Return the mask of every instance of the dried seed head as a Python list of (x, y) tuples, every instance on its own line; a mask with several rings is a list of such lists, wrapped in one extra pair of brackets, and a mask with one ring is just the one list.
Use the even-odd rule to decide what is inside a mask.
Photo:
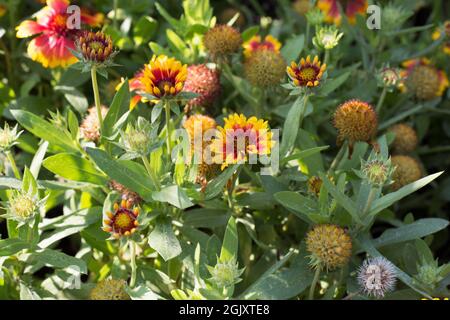
[(220, 94), (221, 88), (220, 81), (220, 77), (218, 71), (209, 68), (203, 64), (197, 65), (192, 65), (187, 68), (187, 78), (184, 87), (183, 91), (195, 93), (199, 95), (195, 98), (190, 100), (187, 105), (190, 110), (193, 107), (203, 106), (206, 107), (211, 105), (216, 99)]
[(440, 80), (438, 72), (435, 68), (429, 65), (417, 65), (412, 71), (409, 75), (406, 82), (407, 88), (413, 92), (418, 99), (425, 100), (430, 100), (436, 98), (438, 95), (440, 84)]
[(396, 275), (395, 266), (385, 258), (381, 256), (378, 257), (366, 259), (358, 271), (358, 281), (362, 290), (363, 290), (365, 294), (378, 298), (382, 298), (387, 293), (395, 289)]
[(409, 184), (418, 180), (422, 177), (422, 170), (420, 165), (417, 160), (409, 156), (399, 155), (394, 155), (391, 159), (394, 170), (392, 180), (393, 178), (393, 183), (390, 187), (394, 190), (397, 190), (404, 186)]
[(304, 15), (309, 11), (311, 7), (310, 0), (295, 0), (292, 5), (295, 12), (296, 12), (300, 15)]
[(272, 87), (280, 84), (281, 81), (285, 75), (286, 64), (281, 54), (271, 50), (259, 49), (252, 53), (249, 58), (246, 59), (244, 66), (245, 74), (250, 83), (259, 87)]
[(312, 254), (310, 255), (311, 261), (310, 263), (313, 267), (318, 268), (324, 267), (329, 270), (344, 266), (350, 259), (352, 252), (352, 241), (350, 237), (344, 229), (336, 225), (326, 224), (315, 226), (312, 230), (307, 233), (306, 239), (307, 251)]
[(396, 154), (406, 154), (412, 152), (416, 149), (418, 142), (418, 138), (415, 130), (410, 126), (404, 123), (400, 123), (393, 126), (388, 129), (389, 131), (394, 133), (395, 135), (394, 141), (392, 143), (392, 152)]
[(335, 127), (338, 131), (338, 141), (348, 140), (351, 148), (354, 143), (359, 141), (370, 142), (374, 137), (376, 135), (378, 123), (377, 119), (377, 115), (372, 106), (367, 103), (360, 100), (354, 99), (355, 100), (350, 100), (340, 105), (335, 112), (333, 121)]
[(125, 289), (126, 287), (126, 282), (123, 280), (110, 279), (106, 279), (99, 282), (92, 290), (90, 294), (91, 300), (131, 300)]
[(242, 42), (242, 38), (240, 32), (234, 28), (230, 26), (226, 25), (217, 25), (210, 29), (204, 36), (204, 44), (209, 54), (214, 57), (219, 56), (229, 55), (233, 53), (238, 51), (241, 46)]
[[(96, 108), (95, 106), (88, 109), (88, 113), (82, 122), (80, 126), (80, 131), (81, 135), (85, 140), (94, 142), (98, 142), (100, 135), (100, 126)], [(108, 112), (108, 108), (104, 106), (101, 106), (102, 119), (104, 118)]]

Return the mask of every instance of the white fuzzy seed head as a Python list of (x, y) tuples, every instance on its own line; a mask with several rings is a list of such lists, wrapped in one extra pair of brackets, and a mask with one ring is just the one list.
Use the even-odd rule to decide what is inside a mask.
[(358, 281), (364, 293), (369, 296), (373, 296), (377, 298), (383, 298), (385, 294), (395, 289), (396, 275), (395, 266), (385, 258), (380, 256), (378, 257), (366, 259), (358, 271)]

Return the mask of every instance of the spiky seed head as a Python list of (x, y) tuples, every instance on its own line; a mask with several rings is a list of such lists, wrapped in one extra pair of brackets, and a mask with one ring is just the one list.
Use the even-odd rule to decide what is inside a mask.
[(187, 78), (184, 87), (183, 91), (195, 93), (199, 95), (195, 98), (190, 100), (187, 105), (189, 109), (200, 106), (207, 107), (214, 103), (220, 94), (221, 90), (220, 77), (219, 72), (215, 69), (210, 68), (204, 64), (197, 65), (192, 65), (187, 68)]
[(338, 141), (348, 140), (351, 146), (358, 141), (370, 142), (376, 134), (378, 125), (377, 114), (371, 105), (366, 102), (356, 99), (352, 99), (340, 105), (335, 112), (334, 117), (334, 125), (338, 132)]
[(392, 152), (398, 154), (406, 154), (414, 151), (418, 144), (418, 138), (415, 130), (409, 125), (404, 123), (400, 123), (393, 126), (388, 129), (388, 131), (393, 132), (395, 135), (394, 141), (392, 143)]
[(307, 250), (310, 254), (310, 265), (318, 269), (323, 267), (328, 270), (332, 270), (343, 266), (347, 264), (352, 254), (352, 242), (351, 238), (345, 230), (339, 226), (330, 224), (324, 224), (320, 225), (317, 225), (310, 231), (306, 234), (306, 242)]
[(358, 271), (358, 282), (363, 292), (369, 296), (373, 296), (377, 298), (381, 298), (385, 296), (385, 294), (394, 290), (396, 281), (396, 275), (395, 266), (390, 261), (380, 255), (379, 257), (366, 259)]
[(106, 279), (99, 282), (92, 290), (90, 294), (91, 300), (131, 300), (125, 289), (126, 287), (126, 283), (124, 280), (110, 279)]
[(391, 158), (392, 166), (393, 164), (394, 170), (392, 180), (393, 178), (393, 183), (391, 186), (392, 190), (397, 190), (404, 186), (409, 184), (418, 180), (422, 177), (422, 171), (420, 163), (415, 159), (409, 156), (401, 155), (396, 155)]
[(246, 77), (251, 84), (262, 88), (277, 86), (285, 76), (286, 64), (281, 54), (271, 50), (260, 49), (252, 53), (249, 58), (246, 59), (244, 67)]
[[(89, 108), (87, 116), (83, 120), (80, 126), (80, 131), (81, 135), (85, 140), (94, 142), (98, 142), (100, 137), (100, 126), (96, 108), (94, 105), (93, 107)], [(104, 118), (108, 112), (108, 108), (104, 106), (101, 106), (101, 110), (102, 118)]]
[(412, 91), (418, 99), (425, 100), (430, 100), (436, 98), (440, 89), (441, 82), (438, 70), (432, 66), (428, 65), (417, 65), (411, 72), (408, 77), (406, 81), (406, 85), (408, 89)]
[(236, 29), (230, 26), (226, 25), (217, 25), (210, 29), (204, 36), (203, 42), (209, 54), (214, 57), (219, 56), (224, 56), (229, 55), (238, 51), (242, 44), (242, 38), (240, 32)]

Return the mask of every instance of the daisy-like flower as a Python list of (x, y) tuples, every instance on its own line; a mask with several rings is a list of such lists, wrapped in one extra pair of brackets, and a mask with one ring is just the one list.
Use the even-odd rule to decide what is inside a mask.
[(90, 71), (90, 66), (100, 67), (104, 67), (112, 65), (112, 59), (118, 53), (115, 50), (110, 36), (102, 32), (83, 31), (85, 32), (80, 32), (80, 34), (75, 41), (77, 53), (76, 51), (77, 58), (87, 65)]
[(383, 298), (385, 294), (394, 290), (396, 282), (396, 275), (395, 266), (390, 261), (380, 255), (379, 257), (366, 259), (358, 271), (358, 282), (363, 292), (369, 296), (373, 296), (377, 298)]
[[(130, 80), (130, 90), (136, 92), (136, 96), (131, 99), (130, 108), (134, 108), (139, 101), (146, 102), (151, 100), (175, 97), (178, 94), (183, 90), (184, 84), (187, 78), (187, 65), (184, 65), (179, 61), (174, 58), (169, 58), (163, 54), (152, 58), (148, 64), (144, 65), (143, 69), (138, 72), (133, 79)], [(148, 96), (152, 96), (154, 98), (149, 98)]]
[(261, 156), (270, 154), (274, 142), (267, 121), (253, 117), (248, 118), (241, 114), (234, 114), (224, 119), (225, 123), (223, 127), (218, 126), (218, 137), (212, 141), (211, 150), (214, 154), (214, 163), (221, 163), (222, 170), (226, 168), (229, 164), (245, 163), (251, 157)]
[(330, 224), (316, 225), (311, 231), (309, 231), (306, 236), (306, 242), (307, 250), (310, 254), (310, 263), (313, 268), (325, 268), (328, 270), (332, 270), (344, 266), (350, 259), (352, 251), (352, 239), (344, 229), (339, 226)]
[(446, 37), (447, 39), (444, 43), (442, 50), (448, 55), (450, 55), (450, 20), (447, 20), (442, 27), (438, 28), (433, 32), (432, 37), (433, 40), (438, 40), (442, 37)]
[(266, 50), (270, 50), (278, 53), (280, 52), (281, 44), (278, 40), (271, 35), (267, 35), (262, 41), (261, 36), (257, 35), (256, 35), (249, 40), (243, 44), (244, 51), (244, 55), (247, 59), (248, 58), (256, 51), (262, 49)]
[(340, 25), (342, 21), (341, 6), (350, 24), (356, 24), (356, 17), (358, 14), (365, 15), (368, 5), (368, 0), (345, 0), (347, 1), (339, 0), (318, 0), (317, 7), (324, 13), (325, 17), (325, 22), (329, 23), (333, 23), (337, 25)]
[[(17, 31), (16, 36), (19, 38), (26, 38), (37, 35), (34, 39), (30, 41), (27, 52), (31, 59), (40, 63), (47, 68), (66, 67), (76, 62), (77, 58), (69, 51), (75, 49), (74, 41), (79, 30), (70, 28), (68, 23), (69, 15), (66, 10), (70, 4), (69, 0), (47, 0), (47, 5), (35, 14), (37, 20), (27, 20), (22, 22), (16, 29)], [(98, 14), (92, 15), (81, 9), (81, 22), (92, 27), (99, 27), (103, 19), (103, 14)]]
[(138, 207), (133, 207), (133, 203), (129, 200), (122, 200), (120, 205), (116, 202), (113, 207), (114, 211), (112, 212), (108, 211), (103, 221), (103, 231), (110, 233), (113, 238), (118, 239), (124, 236), (129, 236), (136, 232), (137, 228), (139, 224), (137, 219), (140, 212)]
[(287, 67), (287, 72), (294, 85), (300, 87), (314, 87), (319, 86), (321, 80), (324, 73), (326, 69), (326, 64), (321, 64), (316, 55), (312, 61), (309, 54), (306, 59), (302, 58), (299, 63), (291, 62), (291, 65)]
[(401, 65), (405, 68), (401, 73), (402, 77), (406, 80), (399, 84), (400, 90), (405, 91), (411, 90), (415, 94), (418, 99), (425, 100), (430, 100), (442, 96), (449, 85), (449, 81), (445, 71), (438, 69), (431, 65), (430, 59), (425, 58), (419, 59), (407, 60)]

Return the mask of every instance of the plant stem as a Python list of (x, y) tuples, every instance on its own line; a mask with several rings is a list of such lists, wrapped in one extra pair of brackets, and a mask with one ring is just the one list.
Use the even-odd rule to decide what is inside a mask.
[(21, 180), (21, 175), (18, 169), (14, 158), (11, 152), (7, 150), (6, 155), (9, 161), (12, 168), (14, 174), (17, 179)]
[(372, 203), (377, 193), (377, 188), (371, 187), (368, 197), (368, 198), (362, 213), (362, 220), (364, 219), (367, 214), (370, 210)]
[(302, 126), (303, 119), (306, 111), (308, 99), (309, 99), (309, 96), (306, 92), (303, 99), (303, 105), (300, 113), (299, 124), (299, 128), (303, 127)]
[(91, 70), (92, 85), (93, 87), (94, 97), (96, 109), (100, 127), (100, 135), (104, 134), (103, 133), (103, 119), (101, 109), (100, 97), (98, 85), (97, 76), (97, 71), (95, 67), (94, 66)]
[(315, 288), (317, 284), (320, 277), (321, 270), (321, 266), (318, 266), (316, 269), (312, 284), (311, 285), (309, 293), (309, 300), (313, 300), (314, 298), (314, 294)]
[(328, 65), (329, 58), (330, 54), (330, 50), (326, 49), (325, 52), (324, 57), (323, 64)]
[(377, 104), (376, 108), (376, 112), (379, 113), (383, 104), (385, 97), (386, 97), (387, 89), (388, 88), (384, 87), (380, 97)]
[(172, 151), (171, 146), (171, 139), (170, 120), (171, 120), (170, 113), (170, 102), (166, 101), (165, 104), (165, 112), (166, 124), (167, 138), (166, 142), (167, 144), (167, 148), (169, 156), (170, 161), (171, 159), (171, 155)]
[(132, 288), (135, 286), (136, 282), (137, 267), (136, 262), (136, 245), (134, 241), (130, 240), (129, 242), (131, 259), (131, 267), (132, 271), (131, 272), (130, 287)]
[(151, 167), (148, 159), (146, 156), (142, 156), (141, 158), (148, 173), (151, 178), (153, 183), (158, 191), (160, 190), (160, 185), (159, 181), (155, 175)]
[(347, 145), (345, 142), (341, 147), (338, 153), (332, 163), (329, 169), (329, 173), (330, 172), (334, 171), (342, 159), (345, 153), (345, 152)]

